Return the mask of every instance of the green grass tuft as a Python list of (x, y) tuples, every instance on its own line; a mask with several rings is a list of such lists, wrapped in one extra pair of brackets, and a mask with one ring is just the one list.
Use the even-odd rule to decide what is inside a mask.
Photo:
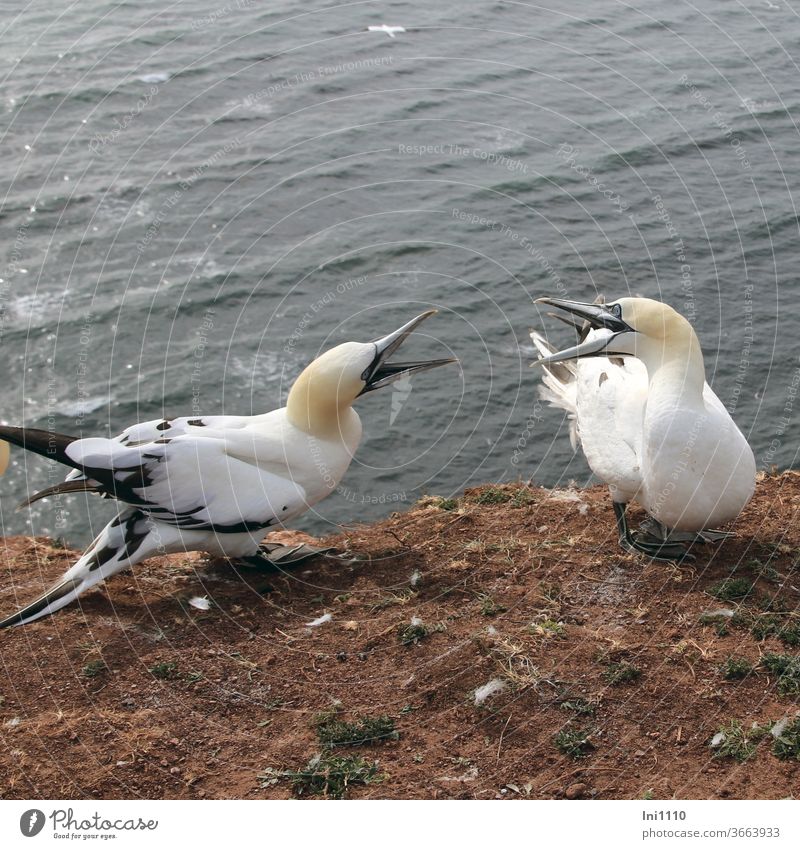
[(495, 488), (488, 488), (481, 492), (474, 500), (476, 504), (503, 504), (511, 501), (513, 496), (509, 493), (501, 489)]
[(785, 727), (782, 733), (777, 736), (773, 744), (773, 753), (781, 760), (796, 760), (800, 761), (800, 717), (796, 718)]
[(328, 749), (343, 746), (361, 746), (372, 745), (399, 738), (399, 733), (396, 729), (394, 721), (391, 717), (384, 715), (373, 717), (365, 717), (353, 722), (344, 721), (334, 716), (326, 715), (322, 722), (316, 722), (316, 733), (321, 744)]
[(411, 623), (401, 625), (398, 631), (398, 638), (401, 644), (408, 646), (408, 645), (417, 644), (428, 637), (431, 633), (430, 629), (421, 622), (412, 620)]
[(597, 704), (581, 697), (575, 697), (560, 702), (560, 708), (572, 711), (578, 715), (594, 716), (597, 708)]
[(547, 618), (540, 622), (534, 622), (529, 626), (532, 633), (537, 636), (541, 636), (547, 639), (555, 638), (556, 639), (566, 639), (566, 629), (563, 623)]
[(88, 678), (94, 678), (108, 671), (108, 668), (106, 664), (103, 660), (96, 660), (88, 663), (83, 667), (82, 672), (83, 675)]
[(282, 779), (291, 779), (293, 794), (297, 797), (320, 796), (331, 799), (341, 799), (346, 797), (351, 786), (358, 785), (364, 786), (381, 780), (383, 776), (379, 775), (377, 762), (371, 762), (362, 757), (350, 756), (339, 756), (326, 752), (312, 758), (304, 769), (300, 771), (267, 769), (259, 777), (262, 787), (267, 787)]
[(526, 487), (522, 487), (513, 496), (511, 500), (511, 505), (518, 508), (526, 506), (536, 502), (536, 496), (533, 491)]
[(177, 670), (177, 664), (174, 662), (161, 662), (149, 668), (149, 672), (155, 677), (164, 680), (168, 680), (173, 678)]
[[(747, 760), (755, 753), (756, 747), (754, 736), (746, 731), (739, 720), (734, 719), (725, 725), (721, 726), (710, 744), (713, 750), (713, 758), (731, 758), (739, 762), (743, 762)], [(713, 746), (713, 740), (722, 734), (721, 739)], [(762, 735), (756, 733), (755, 738)]]
[(445, 498), (441, 497), (435, 504), (435, 506), (442, 510), (447, 511), (451, 511), (455, 510), (459, 507), (459, 503), (458, 499), (449, 498)]
[(735, 601), (743, 599), (749, 595), (752, 591), (754, 586), (752, 582), (743, 578), (729, 578), (714, 585), (707, 590), (709, 594), (721, 600), (728, 601)]
[(613, 685), (630, 682), (637, 680), (642, 674), (640, 669), (627, 661), (607, 663), (604, 678), (609, 684)]
[(478, 597), (481, 604), (480, 612), (482, 616), (493, 617), (507, 611), (507, 607), (497, 602), (490, 596), (485, 594)]
[(800, 647), (800, 622), (796, 619), (791, 619), (787, 621), (782, 617), (774, 615), (760, 616), (756, 618), (751, 628), (751, 633), (756, 640), (762, 641), (770, 636), (774, 636), (790, 647)]
[(750, 662), (743, 658), (729, 657), (720, 668), (720, 672), (725, 680), (742, 680), (753, 672), (753, 666)]
[(793, 697), (800, 696), (800, 655), (789, 655), (773, 653), (766, 653), (761, 660), (761, 666), (777, 678), (777, 692), (783, 696)]
[(590, 741), (588, 732), (579, 729), (573, 730), (564, 729), (553, 735), (553, 742), (557, 749), (563, 754), (575, 759), (586, 757), (595, 747)]

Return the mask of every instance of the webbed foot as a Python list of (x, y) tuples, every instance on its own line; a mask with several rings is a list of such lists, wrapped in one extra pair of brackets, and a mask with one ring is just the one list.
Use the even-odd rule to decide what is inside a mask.
[(328, 554), (333, 551), (333, 547), (317, 547), (305, 544), (291, 545), (287, 546), (279, 543), (263, 543), (256, 554), (246, 557), (238, 558), (237, 561), (250, 567), (268, 571), (279, 571), (286, 568), (295, 566), (319, 556)]
[(704, 529), (698, 532), (684, 532), (669, 529), (655, 518), (648, 516), (639, 526), (639, 537), (644, 536), (650, 541), (656, 541), (674, 543), (682, 543), (687, 545), (720, 542), (735, 537), (735, 533), (713, 529)]
[(630, 553), (643, 554), (653, 560), (665, 562), (692, 562), (695, 558), (689, 553), (686, 545), (672, 539), (664, 539), (646, 534), (634, 534), (630, 531), (625, 514), (626, 504), (614, 502), (613, 506), (619, 535), (619, 544), (622, 549)]

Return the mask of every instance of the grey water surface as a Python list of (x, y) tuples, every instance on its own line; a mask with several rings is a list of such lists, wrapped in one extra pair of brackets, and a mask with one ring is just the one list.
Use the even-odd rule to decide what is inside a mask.
[[(542, 315), (532, 301), (547, 294), (586, 300), (636, 293), (664, 299), (690, 318), (702, 342), (709, 381), (752, 442), (760, 469), (797, 466), (800, 418), (794, 409), (800, 379), (797, 262), (800, 243), (795, 191), (800, 181), (800, 19), (790, 3), (734, 0), (615, 2), (258, 2), (254, 0), (196, 0), (192, 2), (4, 2), (0, 46), (0, 238), (0, 342), (5, 376), (0, 412), (2, 421), (84, 435), (112, 435), (136, 420), (199, 413), (255, 413), (281, 406), (293, 378), (321, 349), (347, 339), (370, 340), (434, 305), (440, 311), (403, 350), (412, 358), (455, 355), (462, 365), (420, 375), (408, 386), (373, 393), (358, 402), (366, 436), (341, 488), (297, 525), (319, 533), (402, 509), (425, 491), (450, 496), (477, 482), (524, 479), (551, 486), (590, 482), (589, 468), (571, 450), (562, 414), (537, 403), (529, 329), (546, 325), (555, 344), (570, 342), (570, 331)], [(43, 501), (20, 513), (13, 508), (28, 493), (57, 481), (63, 469), (12, 448), (12, 463), (0, 486), (3, 532), (50, 534), (83, 543), (111, 516), (114, 505), (77, 496)], [(365, 30), (382, 23), (406, 27), (395, 38)]]

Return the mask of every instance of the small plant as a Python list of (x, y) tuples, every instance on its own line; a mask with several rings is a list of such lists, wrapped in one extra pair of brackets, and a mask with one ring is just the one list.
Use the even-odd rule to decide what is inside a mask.
[(793, 663), (798, 659), (790, 655), (785, 655), (774, 653), (765, 653), (761, 659), (760, 664), (769, 672), (775, 675), (780, 676), (790, 669)]
[(366, 785), (381, 780), (377, 762), (371, 762), (362, 757), (350, 756), (337, 756), (330, 753), (322, 753), (313, 757), (302, 771), (266, 769), (259, 777), (262, 787), (267, 787), (282, 779), (291, 779), (293, 792), (296, 797), (313, 796), (321, 796), (331, 799), (341, 799), (345, 797), (350, 787), (354, 785)]
[(590, 741), (588, 732), (576, 729), (574, 730), (563, 729), (553, 736), (553, 742), (556, 747), (561, 753), (574, 759), (578, 759), (587, 756), (595, 747)]
[(544, 600), (552, 604), (560, 603), (562, 590), (560, 583), (546, 583), (544, 582), (540, 584), (540, 592)]
[(560, 708), (573, 711), (578, 715), (594, 716), (597, 708), (597, 704), (581, 697), (569, 699), (560, 702)]
[(785, 645), (793, 648), (800, 646), (800, 622), (794, 620), (783, 625), (778, 631), (776, 635)]
[(530, 505), (536, 501), (536, 496), (528, 487), (522, 487), (514, 494), (511, 500), (511, 505), (518, 508)]
[(630, 682), (638, 679), (642, 674), (640, 669), (634, 665), (626, 661), (607, 663), (604, 677), (608, 684), (614, 685)]
[(719, 669), (725, 680), (742, 680), (753, 672), (753, 667), (751, 663), (745, 659), (741, 658), (729, 657)]
[(398, 638), (402, 645), (407, 645), (417, 644), (429, 636), (430, 630), (421, 620), (415, 617), (410, 623), (401, 625), (398, 631)]
[(771, 582), (778, 582), (780, 577), (777, 571), (769, 561), (763, 563), (757, 559), (753, 559), (744, 565), (748, 568), (755, 574), (757, 578), (762, 578)]
[(474, 499), (476, 504), (503, 504), (511, 501), (512, 495), (504, 490), (497, 488), (488, 488), (483, 491)]
[(149, 668), (149, 672), (156, 678), (164, 680), (168, 680), (174, 677), (177, 671), (177, 664), (173, 662), (161, 662)]
[(399, 738), (394, 721), (391, 717), (384, 715), (373, 717), (365, 717), (353, 722), (347, 722), (329, 714), (320, 722), (316, 722), (316, 733), (321, 744), (327, 748), (334, 748), (340, 746), (353, 746), (372, 745)]
[(762, 641), (771, 636), (776, 635), (780, 627), (779, 617), (763, 615), (755, 618), (750, 630), (753, 637), (758, 641)]
[(755, 601), (756, 606), (766, 613), (781, 613), (785, 612), (784, 605), (784, 601), (779, 594), (771, 595), (761, 592)]
[(785, 655), (774, 653), (766, 653), (761, 660), (761, 666), (776, 677), (778, 693), (783, 696), (795, 697), (800, 695), (800, 655)]
[(790, 647), (800, 647), (800, 622), (795, 618), (786, 619), (776, 615), (758, 616), (751, 627), (751, 632), (754, 638), (761, 641), (770, 636), (774, 636)]
[(762, 641), (770, 636), (775, 636), (786, 645), (792, 647), (800, 647), (800, 621), (795, 617), (783, 617), (779, 615), (762, 615), (755, 618), (751, 627), (751, 633), (756, 640)]
[(566, 630), (563, 623), (548, 618), (540, 622), (536, 622), (531, 624), (530, 628), (533, 634), (537, 636), (541, 636), (547, 639), (564, 639), (566, 636)]
[(507, 607), (497, 602), (490, 596), (485, 594), (477, 597), (481, 604), (480, 612), (482, 616), (493, 617), (507, 611)]
[(796, 760), (800, 761), (800, 718), (796, 718), (787, 724), (783, 730), (775, 739), (773, 745), (773, 753), (781, 760)]
[(88, 678), (94, 678), (108, 671), (108, 668), (106, 664), (103, 660), (96, 660), (88, 663), (83, 667), (82, 672), (83, 675)]
[(754, 753), (756, 749), (756, 740), (763, 735), (763, 730), (757, 727), (750, 732), (746, 731), (739, 720), (734, 719), (721, 727), (712, 739), (710, 745), (714, 751), (713, 758), (731, 758), (739, 762), (743, 762), (749, 759)]
[(435, 506), (444, 511), (451, 511), (455, 510), (459, 507), (459, 503), (458, 499), (450, 498), (438, 498), (434, 506)]
[(729, 578), (718, 583), (709, 588), (707, 592), (711, 595), (723, 601), (736, 601), (741, 600), (748, 596), (752, 591), (754, 586), (752, 582), (743, 578)]
[(401, 606), (406, 604), (415, 594), (411, 588), (397, 593), (392, 593), (385, 596), (378, 600), (375, 604), (371, 606), (371, 612), (376, 612), (394, 606)]

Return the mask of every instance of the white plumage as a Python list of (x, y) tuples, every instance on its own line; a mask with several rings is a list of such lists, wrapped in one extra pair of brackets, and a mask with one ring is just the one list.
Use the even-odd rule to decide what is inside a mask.
[[(608, 485), (615, 500), (626, 502), (634, 500), (642, 484), (641, 468), (642, 414), (646, 400), (648, 384), (646, 367), (638, 360), (630, 357), (614, 362), (604, 357), (561, 363), (559, 373), (543, 368), (541, 398), (567, 411), (570, 424), (570, 440), (574, 451), (581, 447), (593, 472)], [(538, 333), (532, 331), (531, 337), (542, 357), (555, 352)], [(590, 331), (586, 338), (591, 339), (598, 331)]]
[(703, 359), (697, 337), (687, 321), (667, 305), (648, 299), (624, 298), (613, 304), (584, 304), (556, 299), (541, 299), (588, 322), (579, 345), (558, 353), (537, 333), (531, 333), (544, 367), (542, 397), (569, 413), (573, 448), (579, 440), (592, 471), (608, 484), (615, 505), (622, 546), (669, 558), (685, 556), (685, 548), (675, 544), (681, 537), (673, 532), (671, 542), (638, 540), (629, 533), (624, 518), (624, 506), (635, 499), (649, 515), (669, 531), (690, 532), (682, 541), (714, 538), (706, 530), (736, 518), (751, 497), (755, 482), (755, 462), (751, 448), (719, 399), (705, 381)]
[(154, 555), (195, 549), (233, 558), (264, 558), (259, 547), (268, 529), (296, 518), (334, 491), (348, 467), (361, 438), (361, 421), (351, 405), (358, 396), (409, 374), (454, 361), (440, 360), (395, 365), (386, 362), (419, 323), (436, 311), (429, 311), (374, 343), (347, 342), (321, 355), (298, 377), (289, 394), (286, 407), (255, 417), (209, 416), (151, 421), (134, 425), (115, 438), (77, 438), (32, 429), (0, 427), (0, 437), (73, 467), (65, 482), (35, 495), (25, 503), (60, 492), (87, 491), (118, 499), (126, 505), (54, 587), (18, 612), (0, 622), (0, 627), (34, 621), (65, 606), (90, 587), (121, 570)]

